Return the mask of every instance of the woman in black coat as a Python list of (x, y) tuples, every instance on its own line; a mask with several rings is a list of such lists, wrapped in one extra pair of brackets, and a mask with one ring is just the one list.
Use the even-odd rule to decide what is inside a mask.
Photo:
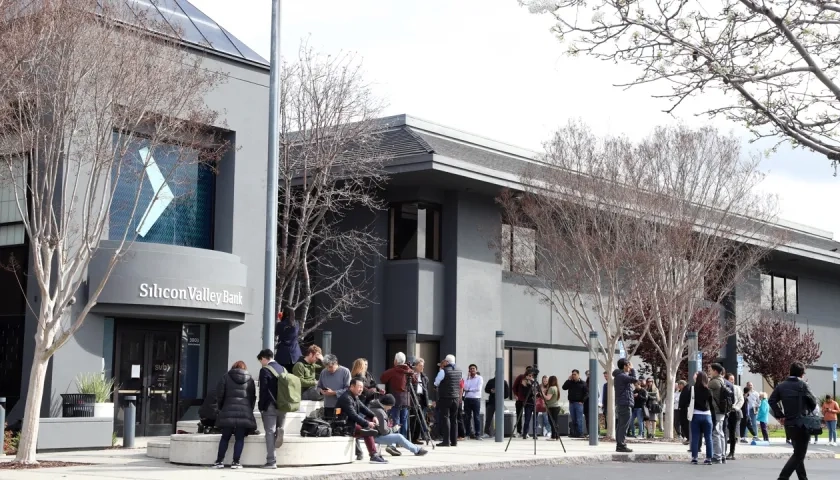
[(255, 384), (243, 361), (237, 361), (221, 379), (216, 389), (216, 395), (219, 411), (215, 425), (223, 431), (219, 446), (217, 458), (214, 468), (224, 468), (224, 458), (227, 452), (228, 444), (232, 435), (235, 437), (232, 468), (241, 468), (240, 459), (244, 445), (245, 433), (256, 429), (256, 422), (253, 414), (256, 402), (256, 391)]

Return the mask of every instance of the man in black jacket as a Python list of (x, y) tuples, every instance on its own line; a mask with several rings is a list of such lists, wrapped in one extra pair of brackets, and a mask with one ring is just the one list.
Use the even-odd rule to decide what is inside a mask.
[[(496, 400), (495, 388), (496, 384), (496, 380), (494, 376), (487, 383), (484, 390), (489, 396), (486, 402), (484, 432), (489, 437), (495, 437), (495, 429), (493, 428), (495, 416)], [(503, 399), (510, 398), (511, 393), (509, 383), (505, 379), (504, 384), (504, 394)]]
[(441, 412), (441, 422), (440, 433), (443, 441), (436, 446), (443, 447), (457, 446), (458, 432), (458, 414), (462, 392), (461, 384), (462, 374), (460, 370), (456, 368), (454, 355), (447, 355), (440, 365), (441, 369), (435, 380), (435, 384), (438, 389), (438, 400), (437, 405)]
[[(370, 463), (384, 464), (389, 463), (377, 453), (377, 449), (373, 437), (376, 433), (376, 429), (378, 421), (374, 413), (366, 406), (361, 401), (359, 396), (364, 388), (364, 379), (355, 376), (351, 381), (347, 391), (338, 399), (337, 406), (347, 418), (346, 422), (349, 427), (354, 428), (355, 432), (355, 436), (363, 438), (370, 457)], [(361, 460), (360, 452), (356, 458)]]
[(804, 464), (810, 436), (803, 422), (805, 415), (813, 411), (817, 405), (817, 401), (806, 383), (802, 379), (805, 373), (805, 366), (800, 362), (794, 362), (790, 368), (790, 375), (787, 379), (776, 386), (768, 401), (772, 414), (785, 428), (786, 433), (793, 446), (793, 453), (779, 475), (779, 480), (788, 480), (795, 470), (799, 480), (808, 480)]
[(266, 463), (262, 468), (272, 469), (276, 467), (276, 449), (281, 447), (283, 443), (284, 432), (283, 427), (286, 414), (277, 409), (276, 395), (278, 387), (277, 377), (285, 372), (284, 368), (273, 360), (274, 355), (271, 349), (264, 349), (258, 353), (257, 358), (262, 366), (259, 373), (259, 383), (258, 408), (260, 412), (265, 433), (266, 455)]
[(584, 435), (584, 410), (583, 405), (587, 395), (586, 382), (581, 379), (579, 370), (575, 369), (567, 380), (563, 384), (562, 389), (568, 391), (568, 397), (571, 426), (571, 437), (580, 437)]

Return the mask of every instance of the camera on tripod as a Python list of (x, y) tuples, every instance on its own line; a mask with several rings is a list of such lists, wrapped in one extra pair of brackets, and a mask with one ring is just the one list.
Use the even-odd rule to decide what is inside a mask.
[(534, 364), (529, 367), (526, 368), (530, 368), (530, 371), (534, 376), (535, 377), (539, 376), (540, 371), (537, 364)]

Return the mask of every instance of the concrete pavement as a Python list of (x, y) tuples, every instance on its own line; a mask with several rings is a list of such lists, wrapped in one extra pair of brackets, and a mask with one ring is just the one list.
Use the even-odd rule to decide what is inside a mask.
[[(397, 476), (431, 474), (557, 465), (585, 465), (616, 461), (647, 461), (688, 462), (688, 456), (685, 445), (659, 442), (630, 444), (634, 454), (615, 454), (613, 443), (603, 443), (596, 447), (590, 447), (586, 441), (565, 439), (567, 453), (563, 453), (559, 442), (551, 442), (540, 439), (537, 444), (537, 455), (533, 451), (533, 442), (529, 440), (513, 439), (509, 450), (505, 452), (506, 443), (498, 444), (490, 440), (461, 442), (457, 448), (437, 448), (424, 457), (415, 457), (409, 454), (398, 457), (385, 456), (391, 462), (387, 465), (372, 465), (365, 461), (339, 466), (294, 468), (271, 470), (252, 469), (234, 470), (215, 470), (204, 467), (179, 466), (145, 456), (145, 449), (89, 451), (43, 454), (38, 459), (85, 463), (92, 465), (71, 467), (27, 470), (0, 470), (2, 480), (43, 480), (59, 478), (66, 480), (149, 480), (179, 478), (199, 474), (203, 480), (242, 478), (257, 480), (269, 480), (294, 478), (311, 480), (318, 479), (340, 480), (346, 479), (392, 478)], [(790, 455), (790, 450), (783, 441), (768, 447), (738, 446), (739, 459), (781, 459)], [(810, 453), (811, 458), (835, 459), (835, 451), (815, 447)]]

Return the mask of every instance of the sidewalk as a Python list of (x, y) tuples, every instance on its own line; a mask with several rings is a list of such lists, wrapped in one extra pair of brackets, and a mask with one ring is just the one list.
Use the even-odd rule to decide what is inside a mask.
[[(563, 453), (560, 443), (538, 440), (536, 457), (532, 440), (513, 439), (509, 450), (505, 453), (506, 442), (500, 444), (486, 438), (484, 441), (463, 441), (455, 448), (430, 449), (426, 457), (418, 457), (405, 453), (400, 457), (385, 457), (391, 462), (387, 465), (372, 465), (364, 461), (340, 466), (293, 468), (272, 470), (248, 469), (237, 471), (171, 465), (165, 461), (146, 457), (144, 448), (125, 450), (120, 449), (58, 453), (39, 455), (39, 460), (52, 460), (93, 464), (84, 466), (22, 470), (0, 469), (0, 477), (4, 480), (44, 480), (58, 478), (66, 480), (101, 480), (105, 479), (138, 480), (181, 478), (200, 472), (202, 480), (245, 478), (250, 480), (299, 479), (353, 480), (357, 479), (394, 478), (399, 476), (545, 465), (574, 465), (612, 461), (659, 461), (688, 462), (689, 458), (685, 445), (665, 443), (640, 443), (630, 444), (634, 454), (615, 454), (614, 443), (602, 443), (596, 447), (590, 447), (587, 441), (564, 439), (567, 453)], [(739, 458), (779, 459), (788, 457), (792, 451), (781, 442), (768, 447), (756, 447), (739, 444), (737, 450)], [(814, 447), (808, 458), (836, 458), (834, 451)], [(10, 461), (9, 456), (0, 461)]]

